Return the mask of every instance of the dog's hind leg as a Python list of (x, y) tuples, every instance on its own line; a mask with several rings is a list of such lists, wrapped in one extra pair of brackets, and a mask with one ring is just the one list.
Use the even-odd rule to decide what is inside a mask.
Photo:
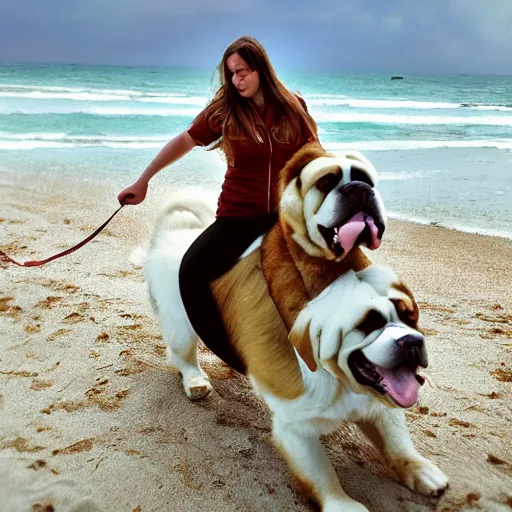
[(182, 381), (185, 392), (188, 398), (192, 400), (199, 400), (204, 398), (209, 395), (212, 390), (212, 386), (208, 378), (199, 366), (197, 356), (197, 337), (195, 333), (185, 317), (179, 318), (174, 314), (159, 310), (162, 329), (162, 335), (167, 347), (167, 358), (170, 364), (178, 369), (182, 377)]

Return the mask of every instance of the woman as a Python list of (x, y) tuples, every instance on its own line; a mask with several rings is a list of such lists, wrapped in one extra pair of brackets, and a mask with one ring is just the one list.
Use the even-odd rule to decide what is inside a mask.
[(211, 102), (194, 120), (188, 130), (173, 138), (159, 153), (134, 184), (120, 192), (118, 198), (121, 203), (136, 205), (144, 200), (151, 177), (198, 146), (209, 146), (210, 150), (220, 148), (225, 155), (228, 166), (218, 203), (216, 219), (192, 244), (182, 261), (179, 277), (182, 299), (191, 323), (199, 337), (227, 363), (239, 370), (229, 352), (228, 337), (210, 287), (211, 282), (229, 270), (254, 240), (270, 229), (277, 219), (277, 187), (279, 171), (296, 151), (306, 143), (318, 140), (316, 124), (307, 112), (304, 101), (286, 89), (277, 76), (262, 45), (254, 38), (244, 36), (231, 43), (225, 51), (218, 70), (222, 84)]

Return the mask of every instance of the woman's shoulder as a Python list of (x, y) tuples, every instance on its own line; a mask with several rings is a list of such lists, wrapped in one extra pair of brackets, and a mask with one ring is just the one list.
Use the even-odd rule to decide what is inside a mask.
[(212, 107), (211, 102), (197, 115), (190, 125), (187, 131), (194, 140), (202, 146), (207, 146), (209, 145), (221, 137), (222, 133), (222, 126), (219, 118)]

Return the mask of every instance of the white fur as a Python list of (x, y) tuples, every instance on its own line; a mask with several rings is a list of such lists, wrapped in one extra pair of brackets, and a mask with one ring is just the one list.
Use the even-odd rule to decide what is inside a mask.
[[(293, 400), (286, 400), (261, 389), (253, 376), (248, 376), (273, 413), (273, 436), (276, 443), (286, 455), (298, 477), (311, 485), (322, 506), (324, 512), (368, 510), (346, 494), (319, 440), (320, 435), (335, 430), (343, 420), (367, 423), (384, 438), (383, 454), (393, 466), (404, 460), (414, 462), (403, 478), (406, 485), (412, 489), (427, 495), (435, 495), (447, 486), (448, 480), (440, 470), (416, 451), (407, 430), (403, 410), (391, 408), (363, 389), (353, 387), (351, 379), (340, 381), (320, 365), (316, 372), (311, 372), (299, 356), (299, 361), (304, 383), (304, 394)], [(201, 398), (211, 390), (211, 384), (199, 366), (195, 355), (197, 337), (188, 320), (181, 300), (178, 283), (178, 273), (181, 260), (187, 248), (213, 218), (213, 210), (193, 196), (175, 197), (158, 220), (145, 263), (145, 273), (152, 301), (161, 321), (163, 336), (172, 362), (182, 373), (185, 392), (190, 398)], [(394, 272), (373, 268), (359, 273), (349, 272), (323, 292), (302, 311), (293, 329), (303, 329), (307, 319), (317, 329), (314, 334), (318, 339), (317, 356), (319, 362), (338, 351), (350, 340), (349, 346), (364, 345), (365, 341), (353, 331), (351, 339), (347, 318), (354, 322), (361, 318), (371, 301), (373, 307), (390, 308), (390, 301), (386, 299), (387, 287), (393, 280)], [(192, 359), (183, 356), (194, 353)]]
[(167, 346), (168, 361), (181, 371), (184, 390), (189, 398), (199, 399), (209, 394), (212, 388), (208, 378), (197, 364), (197, 351), (190, 346), (197, 344), (197, 336), (189, 320), (182, 302), (179, 287), (179, 267), (186, 250), (199, 235), (214, 219), (214, 207), (210, 197), (192, 189), (184, 189), (173, 195), (164, 211), (158, 218), (151, 243), (144, 262), (145, 275), (153, 307), (160, 317), (163, 338)]

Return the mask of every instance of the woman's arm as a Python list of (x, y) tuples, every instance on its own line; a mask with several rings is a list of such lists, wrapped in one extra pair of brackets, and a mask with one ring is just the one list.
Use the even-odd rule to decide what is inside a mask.
[(135, 205), (140, 203), (145, 199), (149, 182), (151, 178), (161, 170), (173, 163), (191, 151), (197, 144), (186, 130), (172, 139), (164, 146), (139, 177), (136, 182), (121, 191), (118, 195), (118, 201), (122, 204), (128, 204)]

